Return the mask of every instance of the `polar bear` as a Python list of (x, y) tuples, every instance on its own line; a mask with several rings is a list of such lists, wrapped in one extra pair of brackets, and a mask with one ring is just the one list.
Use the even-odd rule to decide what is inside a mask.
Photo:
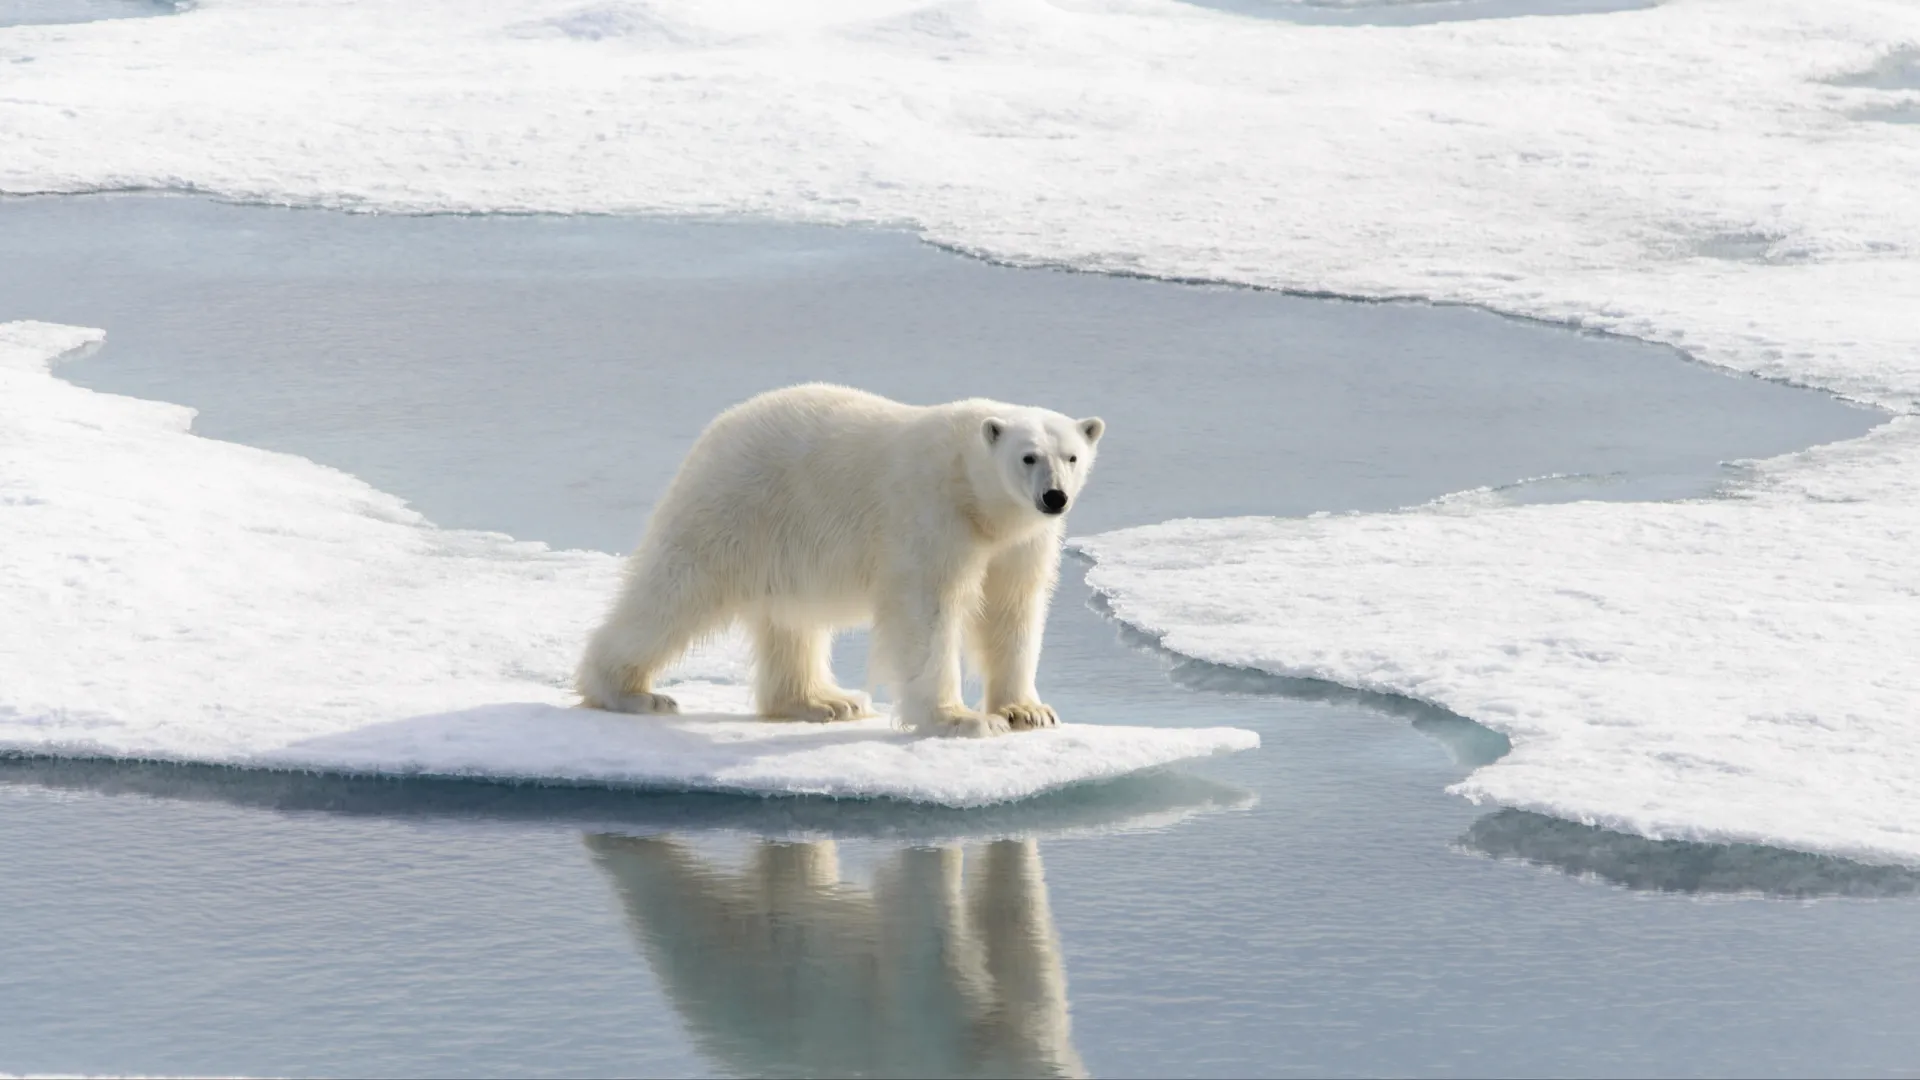
[[(1057, 577), (1064, 518), (1090, 473), (1104, 422), (981, 399), (917, 408), (839, 385), (808, 384), (762, 394), (720, 414), (699, 437), (655, 511), (629, 563), (624, 588), (589, 643), (577, 676), (583, 705), (623, 712), (672, 713), (678, 705), (652, 688), (655, 677), (693, 642), (739, 621), (748, 625), (756, 651), (755, 702), (765, 717), (817, 721), (851, 719), (868, 713), (867, 695), (835, 686), (828, 655), (833, 630), (868, 623), (873, 626), (872, 671), (894, 690), (899, 722), (927, 733), (981, 736), (1057, 724), (1056, 713), (1036, 695), (1035, 677), (1045, 615)], [(961, 652), (967, 652), (985, 686), (978, 711), (962, 703)]]

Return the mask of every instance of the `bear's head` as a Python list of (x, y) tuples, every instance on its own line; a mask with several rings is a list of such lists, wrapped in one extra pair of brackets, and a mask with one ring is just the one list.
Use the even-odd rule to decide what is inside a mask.
[(980, 435), (994, 462), (994, 472), (1010, 498), (1043, 517), (1057, 517), (1068, 511), (1084, 485), (1095, 459), (1096, 446), (1105, 428), (1100, 418), (1075, 419), (1046, 410), (1035, 409), (1009, 415), (988, 417), (981, 423)]

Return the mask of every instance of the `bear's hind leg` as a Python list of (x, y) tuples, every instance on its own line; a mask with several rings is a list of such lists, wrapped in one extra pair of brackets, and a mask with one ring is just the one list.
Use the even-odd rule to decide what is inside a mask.
[(835, 683), (830, 664), (831, 632), (817, 627), (793, 627), (766, 620), (756, 630), (756, 701), (761, 714), (770, 719), (819, 722), (849, 720), (870, 715), (870, 700), (866, 694), (841, 688)]
[(720, 598), (699, 587), (701, 574), (685, 572), (678, 574), (665, 571), (654, 558), (637, 563), (613, 609), (591, 639), (575, 678), (583, 706), (621, 713), (670, 714), (680, 711), (674, 698), (652, 691), (652, 681), (661, 671), (681, 656), (692, 643), (730, 620), (731, 613)]

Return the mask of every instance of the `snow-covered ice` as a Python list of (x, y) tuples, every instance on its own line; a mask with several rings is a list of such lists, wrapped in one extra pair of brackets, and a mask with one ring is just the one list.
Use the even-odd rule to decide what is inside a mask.
[(838, 725), (771, 724), (750, 719), (739, 642), (726, 639), (681, 665), (676, 691), (689, 716), (640, 719), (569, 708), (568, 675), (585, 635), (613, 592), (619, 561), (602, 553), (551, 550), (495, 534), (442, 530), (355, 478), (302, 459), (190, 435), (190, 409), (87, 391), (54, 378), (49, 361), (100, 341), (100, 331), (18, 321), (0, 325), (0, 646), (0, 752), (130, 758), (362, 773), (476, 776), (746, 792), (892, 798), (956, 806), (985, 805), (1259, 743), (1256, 735), (1232, 729), (1163, 729), (1075, 724), (1016, 738), (978, 741), (919, 738), (893, 729), (885, 718)]
[[(1677, 0), (1635, 12), (1394, 27), (1319, 27), (1243, 18), (1165, 0), (847, 0), (801, 6), (766, 0), (442, 0), (395, 7), (370, 0), (211, 0), (172, 18), (0, 30), (0, 192), (173, 188), (251, 199), (374, 210), (743, 213), (814, 221), (907, 223), (940, 243), (1005, 260), (1358, 295), (1431, 297), (1671, 343), (1712, 365), (1815, 386), (1904, 415), (1920, 410), (1920, 127), (1861, 119), (1914, 107), (1914, 88), (1862, 77), (1920, 44), (1920, 6), (1895, 0)], [(1859, 441), (1767, 463), (1726, 499), (1681, 504), (1505, 507), (1467, 499), (1399, 514), (1286, 522), (1178, 523), (1090, 543), (1116, 611), (1199, 655), (1418, 695), (1512, 733), (1516, 752), (1463, 784), (1469, 794), (1656, 835), (1753, 840), (1893, 860), (1920, 860), (1920, 762), (1915, 756), (1916, 515), (1920, 515), (1920, 425), (1904, 417)], [(525, 573), (590, 574), (550, 553), (518, 552)], [(438, 601), (457, 609), (509, 563), (504, 556)]]
[[(1121, 619), (1159, 637), (1166, 648), (1217, 663), (1324, 680), (1431, 701), (1510, 736), (1514, 751), (1455, 786), (1468, 796), (1658, 838), (1752, 842), (1920, 864), (1920, 558), (1920, 505), (1872, 496), (1894, 469), (1920, 468), (1920, 460), (1880, 441), (1838, 445), (1763, 466), (1758, 478), (1721, 499), (1665, 504), (1458, 505), (1451, 500), (1394, 514), (1170, 522), (1078, 541), (1098, 561), (1087, 577)], [(1901, 417), (1893, 429), (1911, 438), (1913, 419)]]

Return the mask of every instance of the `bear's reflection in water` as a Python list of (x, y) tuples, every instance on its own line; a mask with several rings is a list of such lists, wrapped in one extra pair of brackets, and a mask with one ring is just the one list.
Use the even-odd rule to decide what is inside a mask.
[(697, 1044), (719, 1068), (739, 1075), (1082, 1076), (1086, 1071), (1071, 1043), (1065, 979), (1037, 848), (1032, 841), (997, 841), (964, 850), (959, 847), (905, 848), (876, 868), (871, 889), (841, 882), (835, 844), (759, 842), (743, 870), (717, 866), (673, 838), (599, 835), (586, 838), (596, 862), (612, 879), (644, 954)]

